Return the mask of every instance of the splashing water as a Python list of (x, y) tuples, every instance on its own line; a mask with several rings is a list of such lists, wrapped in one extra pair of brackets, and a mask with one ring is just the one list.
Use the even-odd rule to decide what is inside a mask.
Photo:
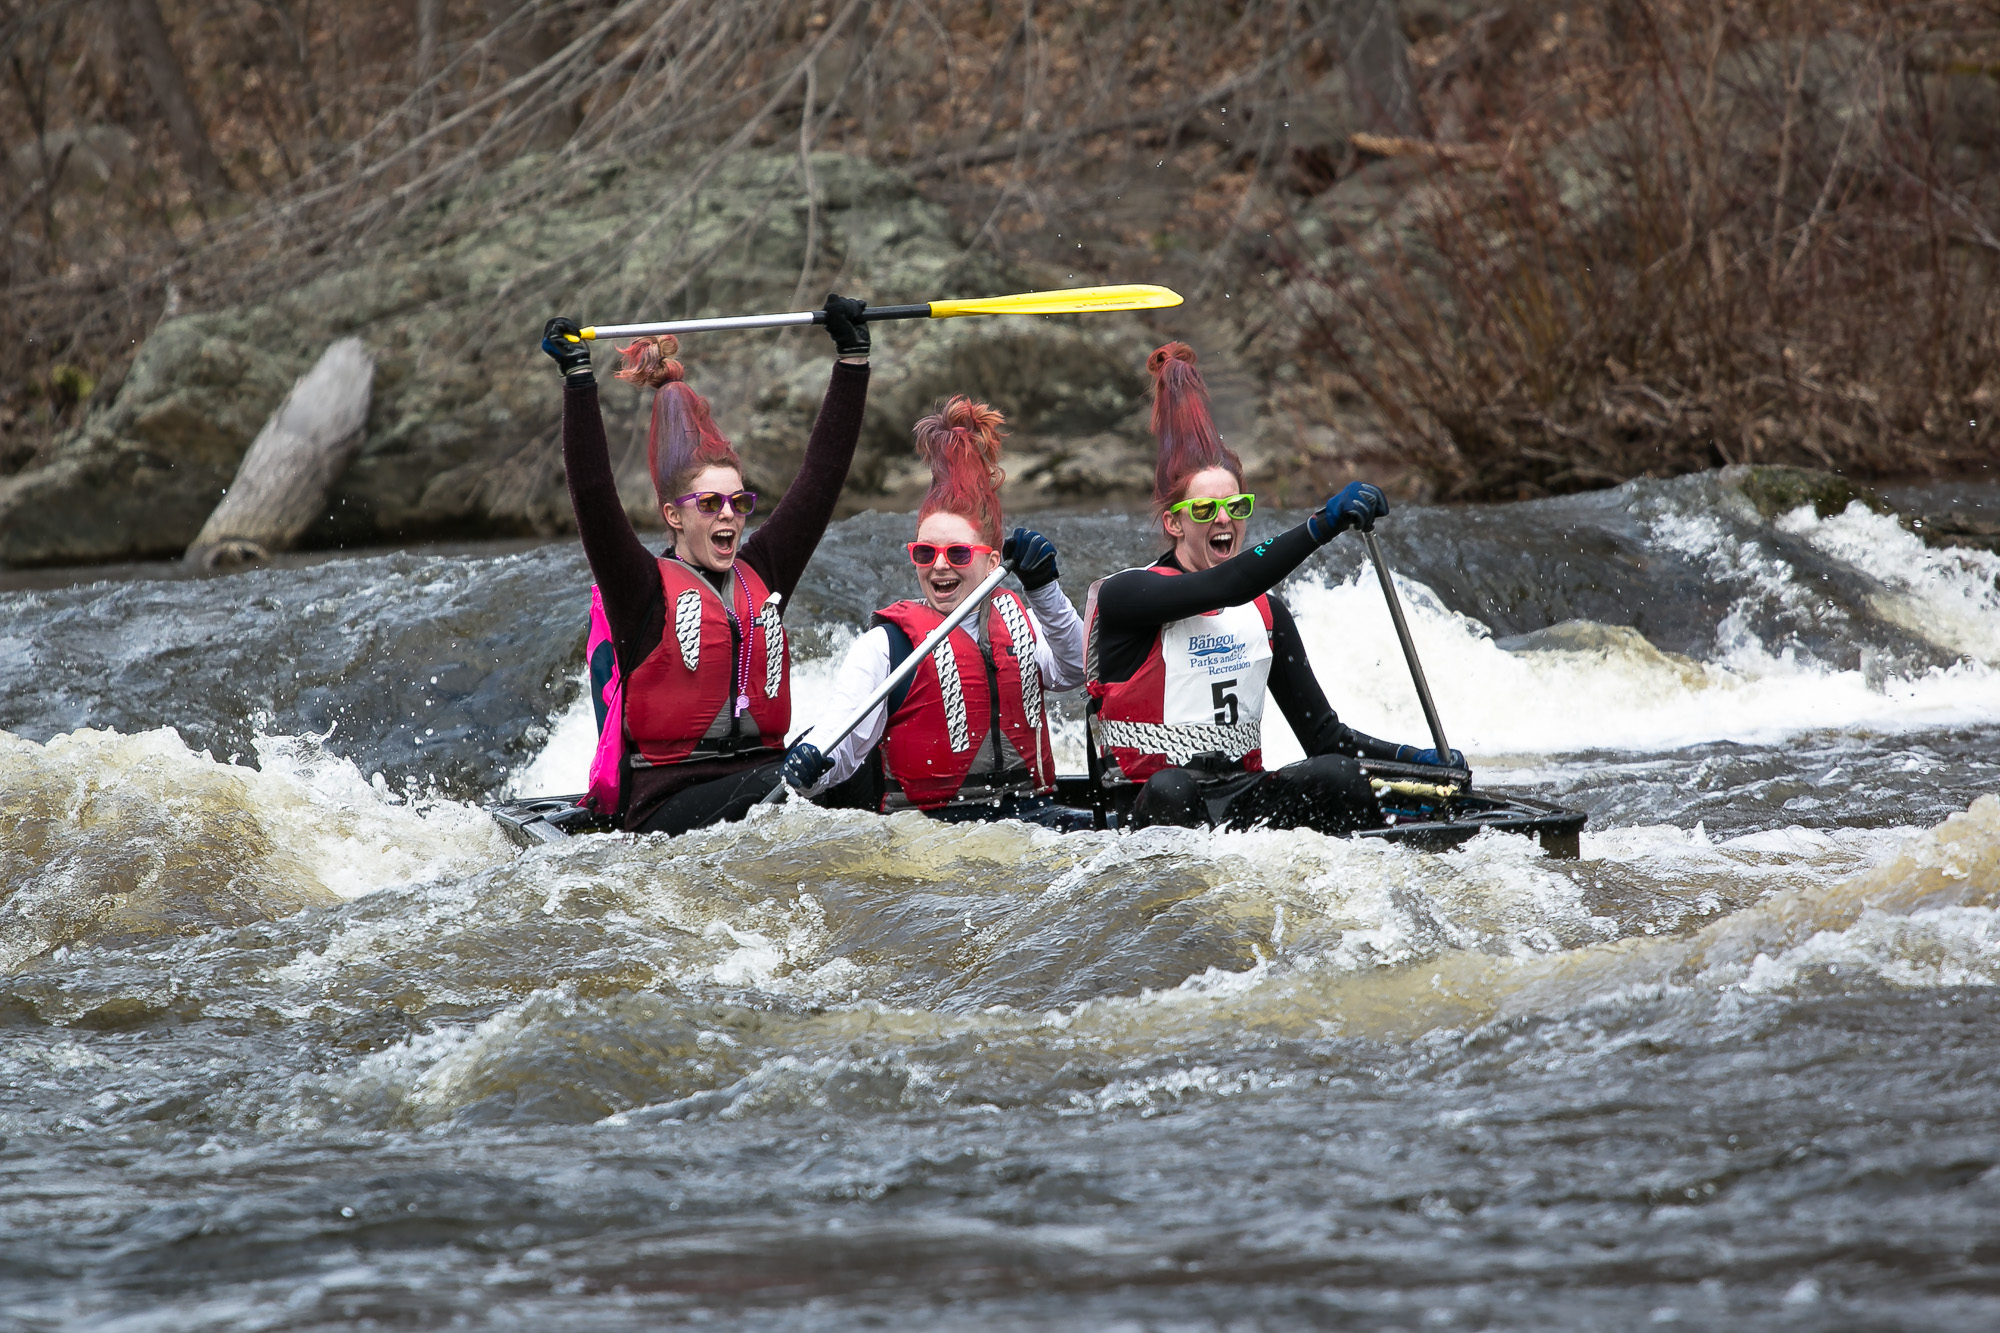
[[(1443, 856), (1298, 832), (1057, 834), (787, 806), (677, 839), (607, 835), (518, 853), (476, 807), (486, 792), (578, 790), (596, 734), (579, 670), (584, 576), (573, 553), (357, 560), (215, 580), (8, 595), (0, 771), (0, 1319), (22, 1327), (303, 1328), (385, 1323), (637, 1328), (713, 1316), (734, 1325), (1576, 1327), (1986, 1325), (1997, 1314), (1983, 1257), (1999, 1230), (2000, 1059), (2000, 717), (1990, 556), (1932, 550), (1871, 511), (1759, 520), (1704, 478), (1531, 506), (1397, 515), (1421, 540), (1391, 554), (1446, 724), (1489, 781), (1515, 783), (1591, 809), (1579, 862), (1491, 833)], [(1338, 546), (1284, 591), (1345, 720), (1399, 740), (1422, 729), (1373, 576)], [(864, 599), (898, 573), (877, 550), (904, 520), (876, 515), (836, 527), (796, 608), (798, 727), (815, 720)], [(1050, 521), (1067, 569), (1114, 568), (1146, 557), (1145, 525), (1109, 516)], [(1478, 591), (1519, 577), (1506, 552), (1545, 538), (1557, 514), (1577, 555), (1504, 603)]]

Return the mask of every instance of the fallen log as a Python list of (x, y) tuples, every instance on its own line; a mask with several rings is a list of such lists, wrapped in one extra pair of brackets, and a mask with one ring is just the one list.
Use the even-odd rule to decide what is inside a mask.
[(301, 377), (253, 441), (224, 497), (187, 551), (185, 560), (211, 568), (262, 560), (274, 551), (289, 549), (324, 512), (327, 496), (361, 444), (370, 402), (374, 362), (359, 338), (347, 338), (332, 344), (312, 369)]
[(1419, 158), (1459, 164), (1475, 170), (1490, 170), (1500, 165), (1502, 155), (1494, 147), (1482, 144), (1447, 143), (1415, 138), (1363, 132), (1350, 134), (1350, 141), (1357, 151), (1370, 156)]

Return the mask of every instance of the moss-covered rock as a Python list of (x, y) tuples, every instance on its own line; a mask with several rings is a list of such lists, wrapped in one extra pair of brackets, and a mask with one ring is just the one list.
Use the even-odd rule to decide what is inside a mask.
[(1809, 504), (1822, 520), (1843, 512), (1856, 500), (1878, 513), (1894, 512), (1888, 502), (1875, 492), (1836, 474), (1798, 467), (1755, 465), (1739, 465), (1723, 469), (1720, 476), (1724, 484), (1736, 487), (1768, 522)]

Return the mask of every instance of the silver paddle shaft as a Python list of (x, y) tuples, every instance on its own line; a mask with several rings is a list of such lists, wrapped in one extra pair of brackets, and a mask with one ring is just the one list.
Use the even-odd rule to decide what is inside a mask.
[[(661, 322), (593, 326), (590, 331), (592, 338), (597, 340), (699, 332), (823, 325), (827, 320), (823, 310), (766, 314), (700, 318)], [(927, 303), (906, 305), (888, 305), (869, 308), (861, 312), (858, 319), (864, 323), (932, 317), (932, 306)]]
[(1451, 752), (1397, 594), (1376, 538), (1372, 531), (1362, 530), (1361, 535), (1377, 574), (1430, 731), (1440, 764), (1450, 766)]
[(592, 333), (597, 340), (685, 333), (814, 325), (823, 320), (822, 312), (802, 312), (687, 319), (677, 321), (593, 326)]
[[(977, 608), (983, 605), (997, 587), (1012, 570), (1010, 565), (1002, 563), (977, 586), (884, 680), (854, 714), (829, 741), (819, 747), (823, 754), (828, 754), (863, 724), (900, 684), (911, 676), (946, 637)], [(763, 801), (770, 804), (780, 800), (788, 785), (782, 780)], [(798, 740), (804, 741), (813, 729), (809, 728)]]

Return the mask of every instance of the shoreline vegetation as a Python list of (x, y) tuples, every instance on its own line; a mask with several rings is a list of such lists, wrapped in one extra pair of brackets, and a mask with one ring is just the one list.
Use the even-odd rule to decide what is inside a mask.
[[(0, 281), (0, 564), (24, 566), (152, 557), (186, 547), (286, 390), (338, 337), (361, 336), (378, 364), (365, 438), (306, 547), (552, 533), (566, 525), (549, 387), (528, 334), (556, 310), (658, 316), (812, 305), (834, 287), (888, 300), (1118, 281), (1162, 281), (1189, 299), (1163, 319), (924, 329), (886, 339), (849, 508), (892, 507), (911, 488), (906, 425), (936, 394), (960, 387), (1012, 403), (1010, 499), (1064, 506), (1137, 497), (1145, 487), (1141, 362), (1149, 338), (1172, 331), (1200, 347), (1224, 428), (1280, 503), (1366, 472), (1409, 499), (1516, 500), (1737, 464), (1803, 466), (1861, 480), (1991, 474), (2000, 404), (2000, 9), (1991, 4), (1377, 0), (1011, 7), (951, 0), (759, 0), (709, 7), (467, 0), (309, 8), (259, 0), (75, 0), (13, 7), (0, 22), (12, 57), (0, 103), (9, 222)], [(709, 342), (693, 371), (772, 489), (785, 484), (824, 370), (802, 341), (773, 337)], [(636, 397), (605, 395), (614, 442), (642, 416)]]

